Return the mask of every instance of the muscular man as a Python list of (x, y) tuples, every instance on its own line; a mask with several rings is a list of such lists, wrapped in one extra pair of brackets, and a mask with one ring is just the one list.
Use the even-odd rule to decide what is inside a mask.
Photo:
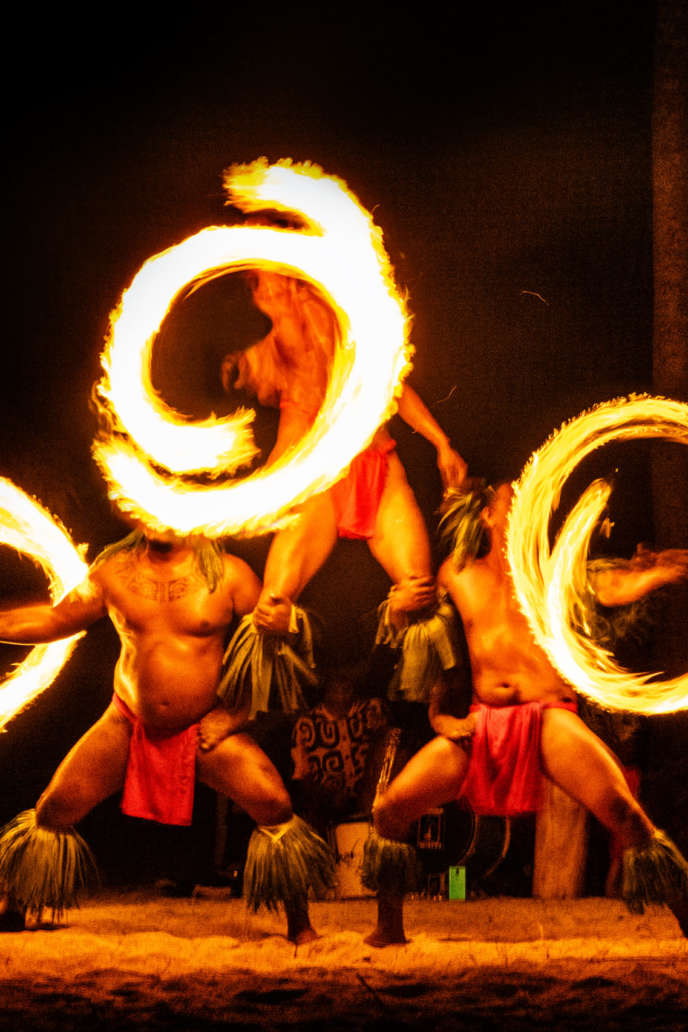
[[(620, 842), (624, 851), (624, 882), (621, 893), (630, 905), (665, 899), (688, 931), (688, 866), (676, 847), (657, 829), (633, 797), (613, 755), (575, 713), (575, 694), (559, 675), (535, 641), (516, 600), (505, 554), (505, 532), (513, 490), (508, 484), (463, 507), (459, 538), (472, 544), (472, 554), (449, 557), (441, 566), (438, 580), (449, 593), (463, 621), (472, 670), (474, 703), (465, 719), (440, 713), (433, 723), (439, 735), (411, 759), (375, 807), (375, 834), (371, 837), (368, 861), (368, 886), (379, 889), (379, 923), (367, 941), (376, 946), (405, 941), (402, 916), (404, 880), (410, 869), (409, 847), (404, 843), (410, 824), (432, 808), (464, 795), (476, 813), (513, 815), (530, 812), (538, 807), (541, 771), (593, 813)], [(597, 573), (593, 588), (604, 605), (623, 605), (660, 586), (688, 576), (688, 551), (671, 551)]]
[[(114, 697), (102, 716), (68, 753), (33, 810), (20, 815), (0, 833), (0, 884), (6, 896), (5, 929), (22, 927), (25, 911), (36, 915), (46, 906), (56, 915), (74, 903), (77, 886), (65, 856), (71, 855), (77, 867), (86, 863), (81, 841), (72, 829), (95, 805), (123, 787), (122, 807), (125, 813), (170, 824), (190, 824), (195, 777), (233, 799), (257, 822), (246, 862), (247, 893), (254, 908), (263, 902), (275, 909), (279, 899), (286, 905), (289, 938), (298, 943), (315, 936), (308, 917), (303, 861), (305, 856), (317, 883), (327, 854), (323, 844), (292, 811), (290, 800), (276, 769), (254, 742), (239, 730), (247, 719), (248, 699), (229, 712), (217, 706), (216, 695), (226, 632), (233, 619), (253, 610), (261, 584), (246, 564), (205, 539), (180, 539), (171, 534), (134, 533), (108, 549), (93, 563), (85, 581), (57, 604), (22, 607), (0, 614), (0, 640), (32, 644), (68, 637), (108, 614), (120, 636), (121, 648), (114, 675)], [(277, 865), (273, 884), (263, 883), (255, 871), (257, 858), (260, 871)]]
[[(345, 478), (303, 505), (299, 519), (274, 537), (266, 563), (263, 588), (251, 622), (259, 631), (283, 634), (297, 630), (292, 606), (330, 554), (339, 536), (365, 540), (373, 555), (387, 573), (393, 586), (378, 638), (398, 647), (409, 625), (434, 613), (438, 603), (426, 525), (389, 433), (382, 427), (368, 448), (355, 458)], [(270, 271), (253, 274), (251, 281), (255, 303), (272, 319), (272, 329), (265, 339), (241, 354), (226, 356), (222, 372), (224, 386), (248, 389), (263, 404), (280, 407), (277, 438), (266, 464), (273, 464), (309, 430), (324, 399), (338, 331), (332, 314), (310, 285)], [(459, 485), (467, 467), (414, 390), (405, 385), (399, 399), (399, 415), (436, 447), (439, 468), (445, 487)], [(443, 630), (442, 619), (430, 631)]]

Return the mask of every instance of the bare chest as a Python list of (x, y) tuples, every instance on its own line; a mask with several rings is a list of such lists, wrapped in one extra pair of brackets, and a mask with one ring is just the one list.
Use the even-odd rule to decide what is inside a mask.
[(137, 633), (160, 632), (183, 636), (207, 636), (223, 631), (231, 619), (232, 613), (220, 591), (211, 594), (204, 579), (195, 571), (155, 571), (132, 564), (122, 566), (111, 580), (108, 593), (110, 616), (120, 631)]

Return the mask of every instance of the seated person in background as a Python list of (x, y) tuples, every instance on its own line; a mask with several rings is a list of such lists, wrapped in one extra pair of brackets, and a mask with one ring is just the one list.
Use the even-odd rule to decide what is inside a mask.
[(360, 692), (361, 680), (359, 672), (354, 667), (338, 667), (325, 672), (322, 702), (297, 718), (293, 731), (291, 752), (293, 763), (292, 797), (298, 801), (299, 810), (324, 838), (329, 825), (341, 818), (365, 812), (364, 792), (369, 758), (373, 745), (387, 725), (387, 708), (383, 700), (377, 697), (363, 697)]

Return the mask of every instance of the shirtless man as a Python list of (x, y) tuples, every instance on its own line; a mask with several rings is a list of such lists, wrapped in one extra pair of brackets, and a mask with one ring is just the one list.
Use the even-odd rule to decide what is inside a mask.
[[(113, 699), (100, 719), (85, 733), (62, 762), (34, 810), (19, 816), (0, 833), (0, 885), (4, 889), (6, 908), (2, 922), (6, 931), (23, 927), (25, 913), (38, 916), (43, 906), (58, 914), (74, 903), (78, 887), (59, 863), (65, 844), (87, 863), (73, 826), (106, 797), (123, 788), (122, 808), (126, 813), (171, 824), (190, 824), (195, 777), (236, 801), (257, 823), (247, 857), (247, 877), (255, 851), (262, 852), (261, 865), (275, 848), (284, 857), (293, 846), (310, 855), (316, 879), (324, 845), (293, 813), (289, 797), (275, 767), (251, 739), (240, 731), (248, 715), (248, 699), (229, 712), (218, 707), (216, 695), (226, 632), (233, 620), (253, 610), (261, 583), (246, 563), (225, 553), (212, 541), (138, 532), (105, 550), (91, 566), (86, 580), (56, 605), (42, 604), (0, 613), (0, 640), (31, 645), (66, 638), (108, 615), (120, 636), (121, 650), (115, 670)], [(289, 938), (297, 944), (314, 937), (306, 905), (307, 886), (296, 883), (286, 905)], [(248, 895), (255, 908), (263, 901), (274, 908), (278, 897), (270, 886), (248, 885)]]
[[(263, 589), (252, 616), (252, 627), (267, 633), (294, 634), (297, 626), (293, 606), (311, 579), (325, 562), (340, 536), (364, 540), (393, 584), (379, 639), (397, 648), (409, 623), (434, 613), (438, 601), (426, 524), (396, 452), (395, 443), (385, 428), (380, 428), (368, 448), (354, 458), (348, 473), (330, 489), (304, 503), (298, 520), (275, 535), (266, 561)], [(272, 330), (262, 341), (242, 353), (226, 356), (222, 370), (224, 388), (248, 389), (263, 404), (280, 408), (277, 439), (265, 465), (276, 463), (311, 427), (324, 398), (338, 333), (333, 314), (308, 284), (277, 273), (262, 271), (250, 277), (255, 304), (272, 319)], [(405, 384), (398, 401), (399, 416), (436, 448), (438, 465), (445, 488), (459, 486), (467, 466), (414, 390)]]
[[(433, 808), (465, 795), (475, 812), (509, 815), (531, 812), (538, 807), (541, 771), (593, 813), (620, 841), (630, 868), (635, 866), (640, 884), (637, 896), (626, 881), (621, 892), (631, 906), (658, 899), (644, 882), (661, 871), (673, 885), (675, 894), (666, 899), (688, 932), (688, 867), (675, 846), (652, 823), (633, 796), (613, 755), (575, 713), (575, 696), (538, 646), (516, 601), (505, 553), (505, 534), (513, 488), (506, 484), (484, 495), (483, 504), (472, 509), (482, 528), (486, 552), (480, 557), (449, 557), (440, 568), (438, 581), (449, 593), (463, 621), (472, 669), (474, 704), (465, 719), (439, 712), (432, 723), (439, 736), (413, 757), (375, 806), (375, 833), (371, 839), (370, 888), (378, 888), (379, 911), (377, 927), (367, 940), (372, 946), (405, 941), (402, 914), (403, 891), (410, 887), (397, 872), (395, 883), (390, 876), (389, 865), (396, 862), (398, 872), (410, 869), (405, 840), (411, 823)], [(688, 551), (671, 551), (597, 575), (593, 588), (605, 606), (628, 603), (664, 584), (688, 577)], [(480, 534), (462, 536), (478, 542)]]

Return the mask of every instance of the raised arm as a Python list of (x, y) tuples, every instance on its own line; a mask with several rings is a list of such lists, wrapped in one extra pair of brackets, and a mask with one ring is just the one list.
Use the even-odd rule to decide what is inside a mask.
[(459, 486), (465, 477), (467, 466), (465, 461), (451, 445), (448, 438), (418, 395), (409, 385), (405, 383), (399, 401), (398, 412), (402, 419), (414, 430), (420, 433), (436, 448), (438, 466), (445, 488)]
[(629, 604), (667, 584), (677, 582), (688, 577), (688, 549), (671, 549), (655, 553), (643, 550), (638, 551), (632, 559), (609, 567), (593, 568), (590, 574), (590, 581), (598, 602), (604, 606), (611, 607)]
[(101, 586), (90, 575), (78, 587), (74, 589), (56, 605), (40, 604), (20, 607), (0, 612), (0, 641), (23, 644), (41, 644), (65, 638), (85, 629), (107, 613)]

